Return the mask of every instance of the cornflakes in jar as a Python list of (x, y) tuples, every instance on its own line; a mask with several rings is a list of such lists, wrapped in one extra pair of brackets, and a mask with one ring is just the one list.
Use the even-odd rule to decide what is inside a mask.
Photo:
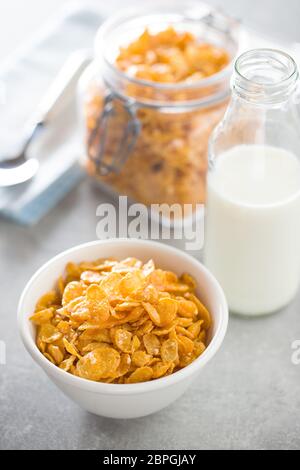
[[(234, 29), (228, 18), (222, 16), (228, 27), (226, 31), (218, 30), (218, 17), (211, 16), (209, 25), (204, 17), (199, 19), (199, 23), (187, 18), (183, 5), (176, 13), (182, 18), (175, 23), (160, 15), (160, 21), (166, 25), (158, 29), (146, 15), (143, 19), (144, 27), (136, 32), (129, 18), (122, 23), (111, 21), (100, 29), (98, 36), (96, 59), (82, 79), (84, 118), (86, 133), (86, 169), (107, 187), (111, 187), (117, 192), (147, 205), (156, 204), (192, 204), (203, 203), (205, 199), (205, 183), (207, 168), (207, 150), (209, 137), (225, 111), (229, 94), (230, 65), (237, 46), (230, 31)], [(125, 36), (124, 29), (129, 31)]]

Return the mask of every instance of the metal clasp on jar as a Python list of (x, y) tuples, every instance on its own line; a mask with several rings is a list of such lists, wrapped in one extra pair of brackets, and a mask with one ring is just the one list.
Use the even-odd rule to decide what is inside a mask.
[[(95, 126), (88, 139), (88, 149), (94, 149), (91, 155), (89, 150), (89, 155), (96, 167), (97, 174), (104, 176), (110, 173), (119, 173), (129, 156), (131, 151), (135, 144), (140, 131), (140, 122), (136, 115), (136, 106), (129, 102), (125, 102), (110, 92), (104, 99), (104, 104), (102, 113), (100, 114)], [(126, 123), (121, 131), (121, 135), (119, 143), (113, 153), (107, 159), (106, 148), (108, 137), (108, 130), (109, 120), (115, 116), (118, 111), (116, 109), (116, 101), (127, 116)]]

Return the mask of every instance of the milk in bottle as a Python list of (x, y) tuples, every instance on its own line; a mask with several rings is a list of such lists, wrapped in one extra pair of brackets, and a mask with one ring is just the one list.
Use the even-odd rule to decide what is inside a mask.
[(204, 262), (223, 286), (231, 311), (243, 314), (253, 315), (269, 313), (278, 310), (290, 302), (297, 292), (300, 279), (300, 125), (294, 99), (298, 78), (297, 66), (290, 56), (280, 51), (267, 49), (259, 49), (244, 53), (237, 59), (232, 84), (232, 98), (224, 118), (212, 136), (209, 151), (209, 170), (207, 180)]

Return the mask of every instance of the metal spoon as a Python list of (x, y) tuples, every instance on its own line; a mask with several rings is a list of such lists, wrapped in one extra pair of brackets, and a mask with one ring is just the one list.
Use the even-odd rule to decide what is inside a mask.
[[(39, 166), (38, 160), (34, 158), (27, 159), (27, 151), (30, 145), (39, 132), (43, 129), (57, 112), (61, 111), (68, 101), (74, 94), (74, 88), (77, 81), (83, 70), (87, 65), (90, 59), (86, 51), (79, 50), (75, 52), (69, 57), (56, 78), (50, 87), (33, 118), (24, 131), (24, 138), (16, 145), (12, 143), (16, 140), (8, 138), (6, 139), (11, 142), (7, 144), (4, 158), (0, 158), (0, 187), (15, 185), (29, 180), (37, 173)], [(0, 150), (2, 145), (0, 141)]]

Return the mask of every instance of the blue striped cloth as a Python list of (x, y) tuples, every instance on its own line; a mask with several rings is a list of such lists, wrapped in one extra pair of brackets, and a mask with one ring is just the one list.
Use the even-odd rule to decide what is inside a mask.
[[(92, 49), (95, 32), (103, 20), (99, 11), (88, 8), (81, 7), (66, 10), (53, 22), (43, 28), (30, 43), (23, 46), (5, 63), (0, 68), (0, 82), (4, 86), (6, 98), (4, 102), (0, 103), (0, 153), (1, 151), (1, 133), (6, 132), (18, 136), (18, 132), (23, 128), (29, 115), (33, 113), (44, 93), (70, 54), (75, 50), (84, 48)], [(14, 187), (0, 188), (0, 215), (10, 219), (20, 224), (29, 225), (36, 223), (75, 186), (80, 182), (85, 175), (78, 163), (80, 155), (80, 142), (81, 138), (76, 118), (76, 101), (74, 93), (74, 100), (58, 118), (46, 128), (42, 135), (32, 145), (29, 154), (38, 158), (40, 162), (40, 167), (36, 176), (29, 182)]]

